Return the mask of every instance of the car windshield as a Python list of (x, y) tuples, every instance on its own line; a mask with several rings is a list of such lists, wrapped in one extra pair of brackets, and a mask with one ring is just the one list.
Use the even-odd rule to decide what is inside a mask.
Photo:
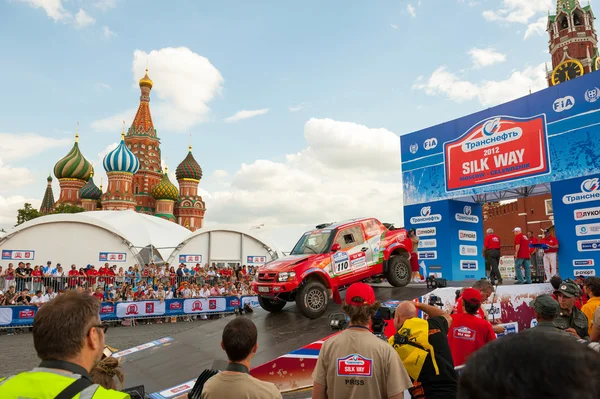
[(292, 255), (315, 254), (319, 254), (327, 252), (329, 248), (330, 243), (332, 236), (332, 230), (318, 230), (320, 231), (315, 231), (304, 234), (293, 249), (290, 254)]

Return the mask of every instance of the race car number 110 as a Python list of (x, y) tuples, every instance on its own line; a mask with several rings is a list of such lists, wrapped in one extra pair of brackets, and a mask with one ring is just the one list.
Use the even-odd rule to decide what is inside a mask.
[(343, 273), (349, 270), (350, 263), (348, 254), (345, 252), (338, 252), (333, 255), (336, 275), (337, 274)]

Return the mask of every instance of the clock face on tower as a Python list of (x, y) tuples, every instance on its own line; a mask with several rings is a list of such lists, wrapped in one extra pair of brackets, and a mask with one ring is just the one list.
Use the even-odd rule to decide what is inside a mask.
[(567, 60), (558, 65), (555, 69), (552, 74), (552, 84), (555, 85), (581, 76), (584, 74), (584, 70), (583, 66), (579, 61), (575, 60)]

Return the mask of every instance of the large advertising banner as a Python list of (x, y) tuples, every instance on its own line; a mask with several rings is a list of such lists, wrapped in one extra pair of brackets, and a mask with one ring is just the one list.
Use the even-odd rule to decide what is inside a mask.
[(559, 241), (558, 256), (558, 267), (562, 278), (582, 275), (586, 277), (600, 275), (598, 267), (600, 263), (600, 175), (591, 175), (578, 178), (552, 183), (551, 188), (556, 231), (556, 236)]
[(595, 72), (504, 104), (436, 126), (401, 136), (401, 154), (405, 205), (420, 204), (447, 199), (452, 199), (559, 181), (600, 172), (600, 140), (596, 140), (600, 133), (600, 72)]
[(476, 280), (485, 277), (485, 260), (482, 253), (483, 241), (483, 225), (482, 208), (480, 204), (457, 201), (448, 201), (450, 224), (450, 228), (448, 232), (450, 244), (450, 257), (446, 260), (452, 263), (452, 280)]

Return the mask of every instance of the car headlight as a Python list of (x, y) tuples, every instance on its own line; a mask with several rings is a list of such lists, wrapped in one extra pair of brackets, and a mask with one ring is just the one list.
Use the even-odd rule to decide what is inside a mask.
[(281, 282), (289, 281), (294, 279), (296, 275), (296, 273), (294, 272), (283, 272), (278, 274), (278, 281)]

